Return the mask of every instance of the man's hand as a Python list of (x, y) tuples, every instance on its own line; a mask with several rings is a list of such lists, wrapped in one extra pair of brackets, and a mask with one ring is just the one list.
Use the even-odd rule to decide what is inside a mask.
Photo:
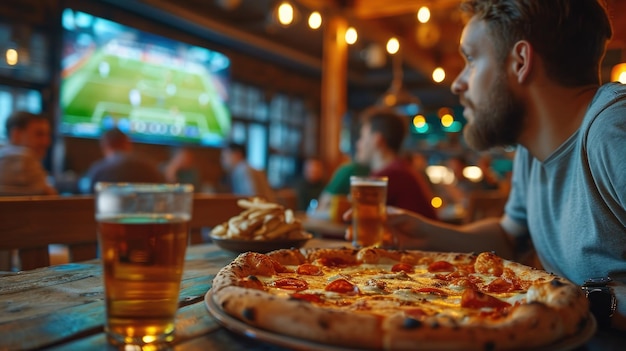
[[(391, 206), (387, 206), (387, 219), (385, 225), (386, 230), (384, 242), (384, 246), (396, 249), (418, 249), (426, 246), (426, 237), (420, 236), (420, 226), (422, 222), (421, 216), (415, 213)], [(351, 241), (353, 237), (352, 226), (348, 226), (345, 235), (346, 241)], [(345, 222), (352, 222), (352, 211), (349, 210), (344, 213), (343, 218)]]

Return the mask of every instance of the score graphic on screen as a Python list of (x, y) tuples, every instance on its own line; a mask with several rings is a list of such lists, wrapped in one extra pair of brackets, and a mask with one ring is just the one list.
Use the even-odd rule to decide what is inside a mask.
[(230, 113), (227, 106), (227, 92), (230, 60), (221, 53), (144, 32), (81, 12), (65, 9), (63, 13), (63, 26), (64, 30), (62, 60), (61, 106), (62, 110), (61, 131), (64, 135), (80, 137), (99, 137), (102, 132), (115, 126), (130, 135), (134, 141), (163, 144), (193, 144), (213, 146), (220, 146), (229, 133), (231, 122)]

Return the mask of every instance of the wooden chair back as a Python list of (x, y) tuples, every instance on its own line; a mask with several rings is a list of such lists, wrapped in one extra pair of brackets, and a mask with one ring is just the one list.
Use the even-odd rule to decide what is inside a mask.
[(509, 196), (499, 191), (494, 190), (492, 191), (475, 191), (470, 194), (468, 204), (466, 222), (471, 222), (485, 218), (502, 216), (504, 212), (504, 208)]
[[(68, 246), (69, 262), (83, 261), (97, 257), (97, 228), (94, 216), (94, 196), (33, 196), (31, 197), (0, 197), (0, 270), (12, 270), (11, 251), (17, 250), (22, 271), (50, 265), (49, 244), (60, 244)], [(190, 243), (195, 244), (203, 241), (201, 236), (202, 228), (211, 227), (226, 221), (231, 217), (240, 213), (242, 209), (238, 207), (237, 202), (241, 197), (230, 195), (195, 194), (192, 218), (190, 224), (191, 234)]]
[[(0, 250), (17, 250), (23, 271), (49, 265), (50, 260), (48, 248), (49, 244), (63, 244), (68, 246), (69, 256), (71, 262), (96, 258), (97, 250), (96, 223), (94, 217), (94, 201), (92, 196), (74, 196), (70, 197), (56, 196), (34, 196), (30, 197), (0, 197)], [(5, 262), (12, 255), (6, 255), (4, 262), (0, 263), (0, 269), (5, 270), (10, 267), (10, 262)]]

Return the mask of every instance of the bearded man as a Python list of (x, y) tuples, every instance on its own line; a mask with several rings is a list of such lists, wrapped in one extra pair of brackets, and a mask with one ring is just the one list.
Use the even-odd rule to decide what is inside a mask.
[(605, 7), (597, 0), (468, 0), (462, 6), (471, 16), (461, 35), (460, 51), (467, 64), (452, 85), (452, 91), (459, 96), (468, 123), (464, 131), (466, 142), (478, 151), (500, 146), (517, 145), (511, 191), (503, 216), (460, 226), (446, 225), (403, 210), (390, 208), (388, 224), (402, 247), (446, 251), (477, 252), (493, 250), (506, 257), (511, 257), (530, 236), (543, 268), (581, 285), (591, 278), (603, 278), (597, 283), (605, 296), (602, 302), (590, 300), (592, 310), (600, 327), (626, 329), (626, 151), (626, 86), (614, 83), (600, 85), (600, 64), (612, 31)]

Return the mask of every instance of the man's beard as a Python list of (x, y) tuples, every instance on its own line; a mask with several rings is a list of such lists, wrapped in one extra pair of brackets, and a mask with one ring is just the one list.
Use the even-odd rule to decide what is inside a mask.
[(491, 92), (490, 97), (485, 103), (473, 106), (474, 118), (468, 123), (464, 129), (464, 136), (467, 143), (470, 147), (478, 151), (484, 151), (493, 147), (504, 146), (510, 146), (516, 144), (521, 133), (524, 122), (525, 109), (522, 102), (518, 99), (507, 85), (504, 77), (502, 74), (496, 82)]

